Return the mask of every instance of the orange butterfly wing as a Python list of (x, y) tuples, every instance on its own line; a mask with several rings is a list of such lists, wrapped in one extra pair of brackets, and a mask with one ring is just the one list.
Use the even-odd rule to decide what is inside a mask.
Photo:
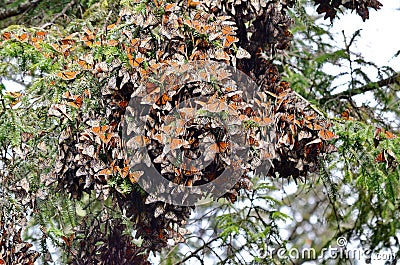
[(328, 130), (324, 129), (323, 129), (319, 131), (319, 137), (322, 139), (327, 141), (330, 140), (338, 138), (339, 137), (332, 132)]
[(136, 183), (137, 181), (144, 173), (143, 171), (135, 171), (133, 172), (128, 174), (130, 180), (132, 184)]
[(385, 157), (384, 152), (380, 152), (382, 153), (379, 153), (375, 159), (375, 162), (384, 162), (386, 161)]
[(20, 41), (23, 42), (27, 41), (29, 36), (28, 35), (27, 33), (23, 33), (22, 35), (18, 36), (15, 37)]
[(388, 139), (394, 139), (398, 137), (394, 134), (388, 131), (385, 131), (385, 137)]
[(5, 32), (2, 34), (2, 38), (5, 40), (9, 40), (11, 37), (11, 33), (9, 32)]
[(76, 78), (76, 76), (81, 72), (77, 71), (66, 71), (64, 72), (60, 72), (56, 75), (59, 77), (60, 77), (64, 80), (72, 80)]
[(104, 176), (112, 175), (113, 173), (113, 172), (112, 168), (106, 168), (98, 172), (98, 175), (106, 175)]
[(238, 41), (239, 39), (236, 37), (231, 35), (227, 35), (225, 38), (223, 45), (225, 48), (230, 47), (233, 43)]
[(165, 105), (167, 102), (172, 100), (170, 96), (168, 96), (165, 92), (156, 102), (156, 104), (160, 106), (161, 105)]
[(79, 109), (79, 107), (80, 109), (83, 103), (83, 99), (82, 96), (76, 96), (75, 100), (72, 102), (68, 102), (67, 104), (71, 106)]

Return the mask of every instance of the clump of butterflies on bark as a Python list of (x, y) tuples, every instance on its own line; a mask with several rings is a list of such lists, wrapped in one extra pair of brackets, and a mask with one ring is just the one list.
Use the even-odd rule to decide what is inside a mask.
[[(189, 168), (177, 168), (166, 165), (158, 158), (163, 147), (161, 134), (169, 134), (163, 124), (170, 110), (182, 101), (201, 94), (236, 106), (236, 110), (249, 121), (271, 123), (276, 133), (273, 155), (255, 158), (245, 165), (246, 171), (233, 188), (223, 196), (234, 203), (241, 189), (251, 189), (251, 182), (247, 173), (256, 169), (258, 160), (271, 159), (272, 165), (266, 175), (270, 177), (291, 178), (304, 181), (308, 174), (318, 171), (320, 158), (336, 149), (329, 141), (338, 137), (331, 131), (331, 122), (323, 117), (306, 101), (294, 93), (287, 82), (282, 81), (278, 66), (273, 63), (275, 55), (289, 48), (292, 35), (290, 31), (292, 20), (287, 13), (287, 9), (294, 6), (294, 0), (280, 1), (241, 0), (170, 1), (132, 1), (134, 8), (122, 8), (117, 20), (101, 29), (83, 27), (81, 31), (53, 40), (47, 31), (23, 33), (3, 33), (3, 41), (12, 40), (30, 43), (45, 56), (53, 59), (64, 58), (64, 69), (49, 79), (48, 86), (56, 86), (58, 82), (66, 82), (71, 89), (63, 93), (62, 100), (49, 108), (49, 115), (60, 119), (66, 125), (59, 138), (58, 156), (52, 172), (43, 178), (43, 182), (50, 185), (54, 180), (58, 188), (78, 199), (85, 193), (95, 192), (98, 200), (105, 200), (111, 196), (124, 214), (134, 223), (135, 237), (144, 239), (140, 247), (132, 243), (131, 237), (122, 232), (128, 228), (118, 220), (96, 219), (94, 223), (83, 222), (76, 230), (85, 239), (64, 238), (65, 243), (74, 257), (82, 261), (110, 264), (145, 264), (150, 251), (159, 251), (167, 246), (168, 239), (183, 243), (185, 232), (184, 226), (193, 207), (177, 206), (151, 200), (136, 183), (144, 172), (130, 170), (131, 165), (140, 162), (153, 163), (165, 177), (178, 184), (195, 185), (216, 179), (227, 165), (223, 159), (217, 159), (208, 170), (196, 171)], [(148, 79), (153, 73), (170, 66), (180, 71), (185, 62), (209, 60), (225, 63), (242, 71), (253, 79), (258, 85), (262, 94), (268, 98), (270, 117), (257, 117), (257, 112), (236, 93), (198, 83), (176, 86), (161, 93)], [(128, 107), (132, 95), (142, 95), (142, 104), (150, 106), (144, 136), (135, 138), (135, 143), (146, 147), (151, 161), (144, 161), (140, 153), (128, 158), (124, 152), (121, 134), (125, 113), (134, 111)], [(230, 145), (223, 130), (214, 130), (219, 126), (204, 118), (201, 122), (193, 123), (185, 141), (188, 152), (195, 152), (199, 141), (207, 134), (217, 140), (217, 153), (229, 152)], [(340, 6), (356, 10), (363, 19), (368, 18), (368, 7), (379, 8), (381, 3), (374, 1), (330, 1), (316, 0), (317, 11), (332, 19)], [(116, 47), (122, 53), (112, 58), (102, 58), (98, 56), (99, 49)], [(81, 89), (80, 83), (89, 78), (100, 87), (100, 91)], [(110, 181), (129, 184), (132, 188), (127, 192), (122, 191), (118, 185), (110, 186)], [(260, 142), (255, 132), (249, 137), (250, 145), (257, 147)], [(182, 142), (177, 141), (177, 148), (183, 148)], [(101, 222), (108, 228), (101, 232)], [(98, 109), (91, 108), (94, 101)], [(132, 131), (138, 128), (127, 128)]]

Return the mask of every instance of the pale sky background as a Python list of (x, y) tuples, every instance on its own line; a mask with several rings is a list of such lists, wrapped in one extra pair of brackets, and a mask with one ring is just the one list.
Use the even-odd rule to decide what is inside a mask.
[(400, 69), (400, 59), (390, 60), (394, 53), (400, 49), (399, 41), (400, 41), (399, 31), (400, 23), (400, 13), (398, 9), (400, 8), (400, 0), (381, 0), (383, 6), (379, 11), (370, 10), (370, 18), (364, 22), (362, 20), (355, 12), (342, 15), (338, 19), (334, 21), (333, 30), (337, 32), (339, 41), (343, 40), (341, 33), (343, 29), (347, 35), (351, 35), (357, 29), (363, 29), (361, 33), (361, 37), (357, 42), (358, 52), (362, 53), (366, 59), (370, 60), (379, 65), (389, 65), (398, 70)]
[[(361, 37), (357, 38), (353, 51), (362, 55), (366, 61), (371, 61), (380, 66), (388, 65), (398, 72), (400, 69), (400, 57), (392, 58), (395, 53), (400, 49), (400, 37), (398, 28), (400, 27), (400, 0), (381, 0), (383, 7), (377, 11), (369, 9), (370, 18), (364, 22), (355, 12), (351, 13), (339, 14), (339, 19), (335, 19), (332, 28), (331, 32), (335, 32), (337, 43), (343, 43), (343, 38), (342, 31), (344, 31), (349, 40), (354, 32), (359, 29), (362, 29), (361, 33)], [(367, 92), (366, 96), (362, 95), (353, 97), (358, 105), (362, 102), (372, 101)], [(326, 69), (333, 73), (338, 73), (344, 71), (336, 67)], [(376, 71), (369, 71), (371, 80), (377, 80)], [(333, 82), (336, 85), (343, 83), (343, 79), (339, 78)], [(347, 87), (337, 88), (336, 93), (347, 88)]]
[[(339, 19), (335, 18), (331, 32), (335, 32), (338, 45), (343, 42), (342, 30), (345, 31), (346, 36), (351, 36), (355, 30), (362, 29), (361, 34), (361, 38), (357, 39), (356, 46), (357, 50), (353, 50), (353, 52), (361, 53), (364, 58), (375, 63), (380, 66), (387, 65), (400, 72), (400, 58), (391, 59), (392, 57), (400, 48), (400, 36), (399, 32), (400, 22), (400, 7), (400, 0), (381, 0), (383, 6), (381, 10), (375, 11), (370, 9), (370, 19), (364, 22), (355, 12), (351, 13), (340, 14)], [(14, 82), (2, 79), (3, 83), (9, 91), (19, 91), (24, 87)], [(371, 101), (371, 97), (367, 96), (359, 96), (355, 97), (357, 104), (367, 101)], [(336, 68), (325, 69), (333, 74), (344, 71)], [(371, 70), (371, 79), (376, 81), (376, 72)], [(385, 261), (372, 260), (372, 264), (384, 264)], [(335, 81), (338, 84), (343, 83), (344, 80), (339, 79)], [(359, 264), (366, 264), (365, 261), (359, 261)], [(329, 19), (324, 22), (329, 24)], [(343, 89), (338, 88), (337, 92)], [(282, 234), (284, 237), (284, 230)]]

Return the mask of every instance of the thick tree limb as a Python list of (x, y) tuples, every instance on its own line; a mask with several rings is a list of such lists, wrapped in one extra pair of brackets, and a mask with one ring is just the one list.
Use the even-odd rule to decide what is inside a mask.
[(329, 95), (325, 97), (320, 100), (321, 103), (325, 103), (330, 100), (336, 99), (347, 98), (357, 95), (383, 87), (387, 86), (391, 84), (400, 84), (400, 73), (397, 73), (385, 79), (379, 80), (381, 81), (373, 82), (369, 83), (359, 88), (354, 89), (350, 90), (346, 90), (342, 92), (333, 95)]
[(29, 9), (34, 7), (42, 1), (40, 0), (35, 0), (29, 1), (29, 0), (23, 3), (22, 3), (16, 7), (3, 10), (0, 10), (0, 20), (6, 19), (12, 17), (19, 15), (23, 13)]

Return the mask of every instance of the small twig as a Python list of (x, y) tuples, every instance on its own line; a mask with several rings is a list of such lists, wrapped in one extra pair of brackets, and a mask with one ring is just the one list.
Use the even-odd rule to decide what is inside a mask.
[(212, 243), (215, 241), (219, 240), (219, 237), (216, 237), (205, 244), (201, 247), (196, 250), (174, 265), (178, 265), (183, 264), (187, 261), (194, 257), (198, 258), (198, 253), (206, 248)]
[(75, 0), (73, 0), (67, 4), (63, 9), (61, 12), (54, 16), (54, 17), (51, 21), (51, 22), (49, 23), (54, 24), (57, 19), (65, 15), (68, 10), (69, 9), (74, 5), (76, 4)]
[(105, 20), (103, 28), (103, 32), (106, 32), (108, 22), (112, 13), (112, 11), (111, 9), (107, 15), (106, 20), (105, 18), (104, 22)]

